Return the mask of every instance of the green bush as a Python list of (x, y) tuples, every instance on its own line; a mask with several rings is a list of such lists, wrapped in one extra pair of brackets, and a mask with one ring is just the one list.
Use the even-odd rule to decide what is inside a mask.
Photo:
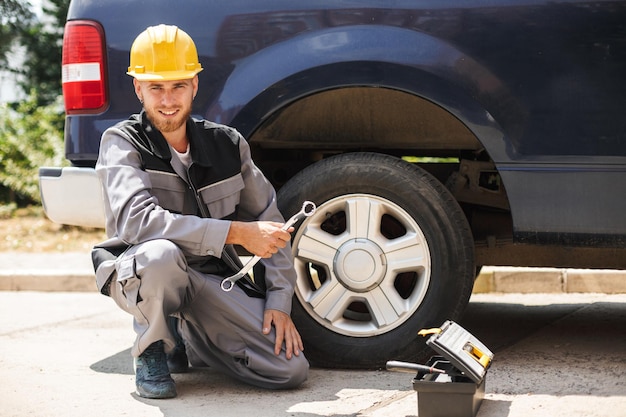
[(64, 116), (62, 106), (59, 101), (46, 106), (38, 106), (36, 94), (32, 92), (28, 99), (17, 104), (15, 108), (7, 104), (0, 104), (0, 184), (4, 189), (0, 196), (0, 203), (17, 203), (21, 205), (31, 203), (40, 204), (40, 197), (38, 183), (38, 169), (42, 166), (60, 166), (67, 165), (64, 155), (63, 134), (63, 128)]

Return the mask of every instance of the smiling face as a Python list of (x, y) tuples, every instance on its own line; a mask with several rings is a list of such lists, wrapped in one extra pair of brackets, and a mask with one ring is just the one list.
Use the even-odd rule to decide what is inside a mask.
[(197, 92), (198, 84), (197, 75), (191, 79), (168, 81), (140, 81), (134, 79), (135, 92), (142, 103), (149, 119), (156, 128), (168, 139), (185, 134), (185, 124), (191, 113), (193, 100)]

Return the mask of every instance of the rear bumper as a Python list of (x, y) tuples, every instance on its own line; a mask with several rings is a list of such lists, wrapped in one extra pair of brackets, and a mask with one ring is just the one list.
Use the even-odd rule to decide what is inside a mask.
[(93, 168), (63, 167), (41, 167), (39, 171), (39, 181), (41, 197), (44, 210), (49, 219), (56, 223), (88, 227), (103, 228), (105, 224), (103, 197), (101, 184)]

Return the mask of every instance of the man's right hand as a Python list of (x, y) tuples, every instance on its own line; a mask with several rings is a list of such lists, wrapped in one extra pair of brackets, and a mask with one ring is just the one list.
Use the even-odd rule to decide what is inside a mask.
[(226, 244), (235, 244), (240, 245), (254, 255), (264, 258), (269, 258), (280, 249), (285, 247), (291, 238), (290, 234), (294, 229), (293, 227), (286, 231), (282, 230), (283, 223), (266, 221), (244, 222), (232, 221), (226, 240)]

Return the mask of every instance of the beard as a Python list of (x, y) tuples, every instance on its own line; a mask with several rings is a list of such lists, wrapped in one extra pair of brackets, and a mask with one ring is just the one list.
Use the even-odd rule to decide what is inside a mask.
[(181, 109), (178, 115), (175, 119), (167, 119), (162, 116), (157, 110), (145, 108), (146, 113), (153, 126), (163, 133), (167, 133), (176, 131), (184, 125), (191, 114), (191, 107), (186, 107), (188, 108)]

